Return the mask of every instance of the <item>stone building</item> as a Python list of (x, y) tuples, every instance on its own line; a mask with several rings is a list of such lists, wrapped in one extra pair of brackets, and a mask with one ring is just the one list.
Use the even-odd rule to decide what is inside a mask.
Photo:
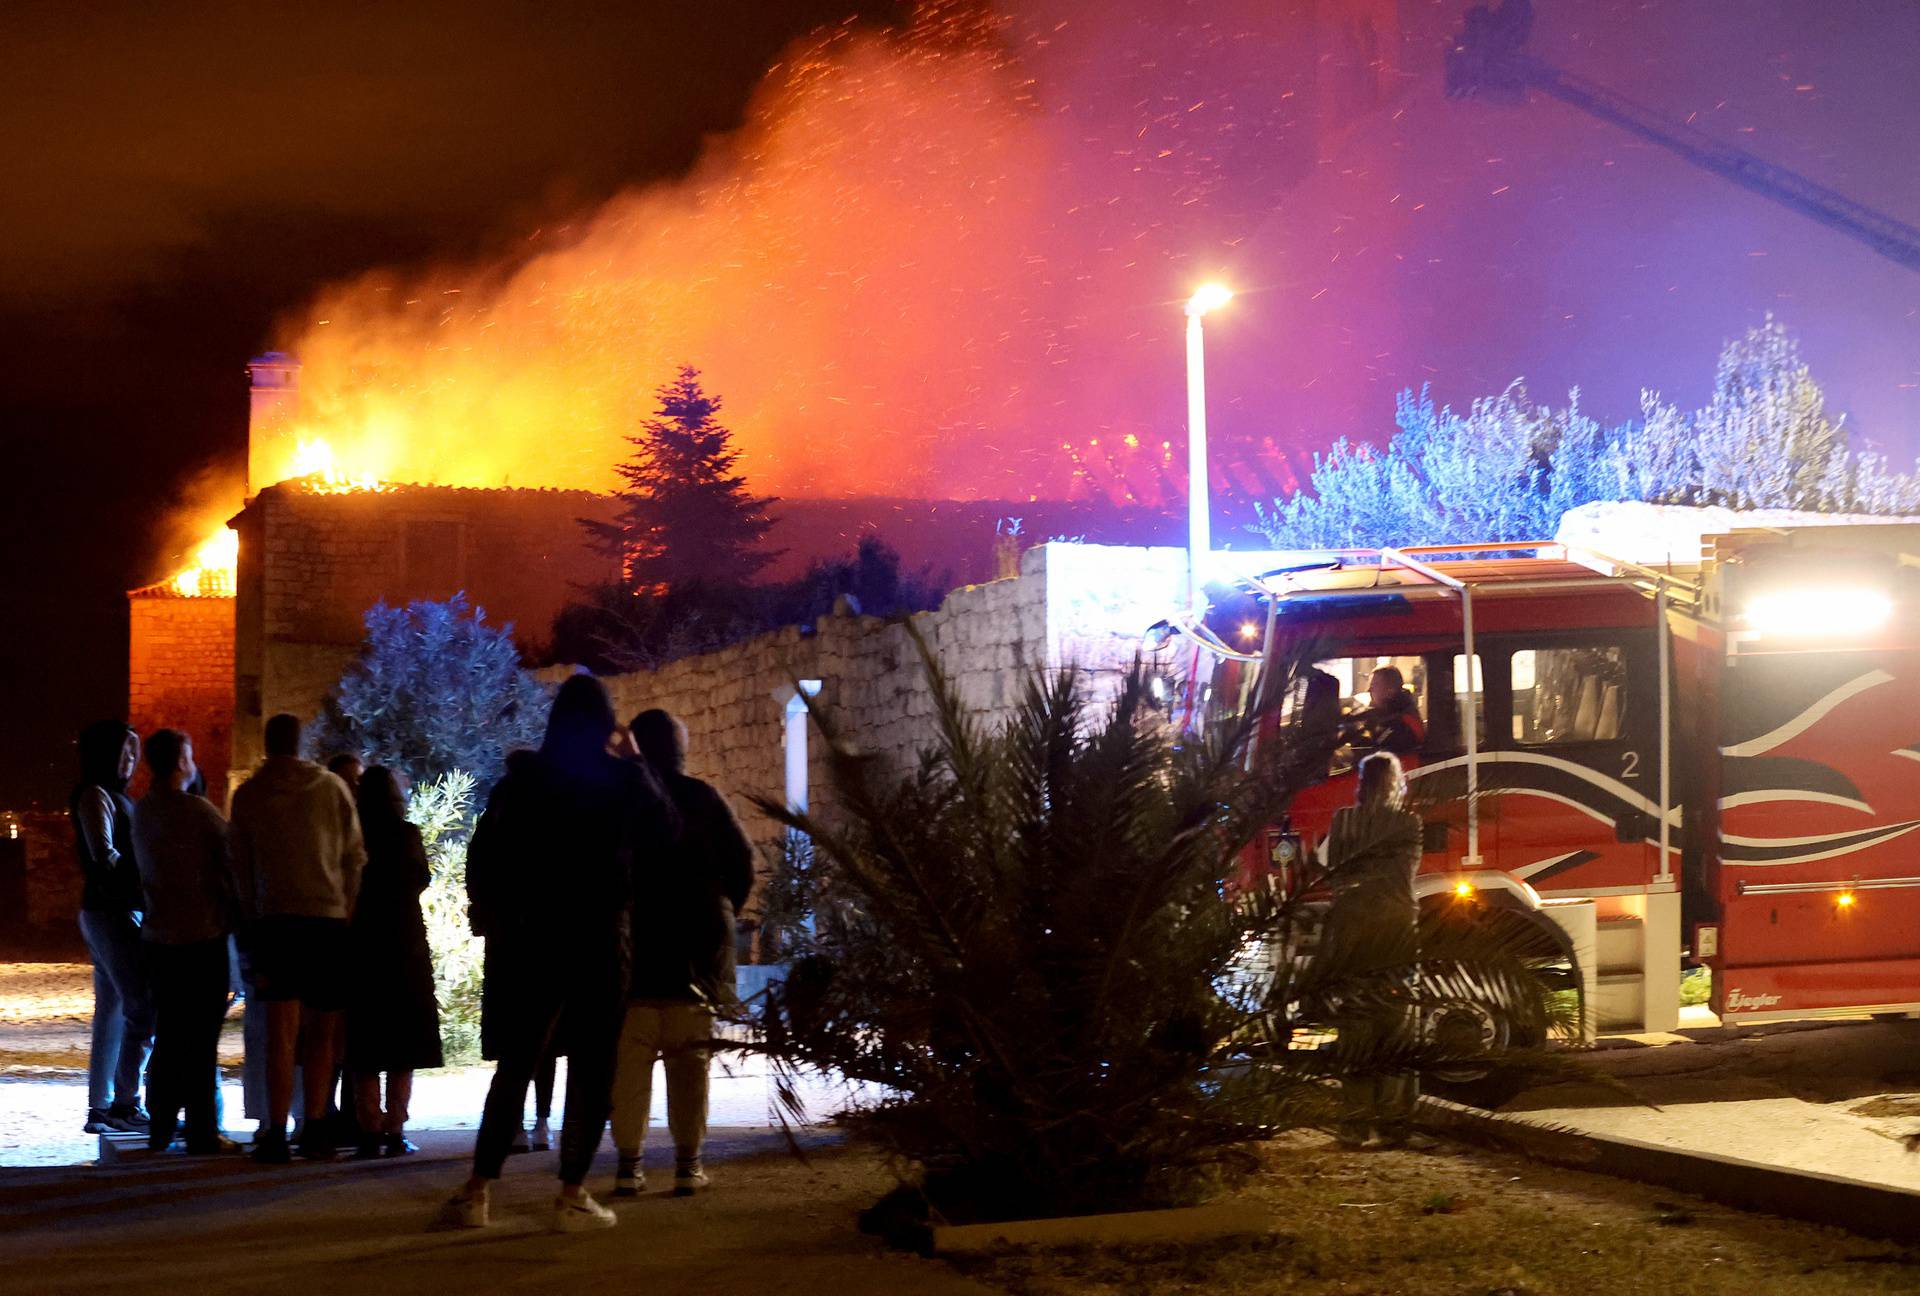
[[(284, 462), (298, 428), (299, 365), (292, 357), (271, 352), (252, 362), (248, 499), (230, 523), (239, 555), (230, 575), (218, 567), (130, 592), (129, 719), (142, 733), (167, 724), (190, 731), (215, 800), (259, 760), (263, 720), (281, 710), (312, 718), (361, 642), (364, 614), (372, 605), (463, 594), (495, 624), (512, 624), (523, 650), (538, 659), (557, 612), (582, 589), (614, 577), (613, 562), (586, 545), (579, 519), (610, 517), (614, 500), (585, 491), (409, 485), (349, 486), (319, 476), (273, 482), (268, 465)], [(876, 532), (901, 553), (904, 566), (957, 585), (1012, 573), (1021, 535), (1155, 535), (1175, 530), (1169, 519), (1096, 501), (1006, 502), (871, 498), (779, 501), (773, 542), (783, 553), (771, 575), (798, 575), (811, 560), (846, 556), (864, 533)], [(940, 627), (975, 614), (1000, 618), (1005, 609), (981, 587), (960, 590), (937, 615)], [(785, 638), (806, 646), (799, 657), (838, 652), (849, 630), (794, 631), (753, 641), (761, 645)], [(676, 680), (722, 667), (674, 665)], [(1039, 596), (1028, 582), (1020, 598)], [(1042, 660), (1030, 652), (1013, 663)]]
[(544, 640), (556, 613), (583, 587), (614, 577), (614, 562), (585, 545), (578, 518), (604, 516), (611, 510), (608, 498), (576, 491), (402, 486), (331, 492), (291, 480), (261, 489), (231, 523), (239, 535), (231, 690), (235, 770), (245, 771), (259, 760), (263, 720), (281, 710), (311, 718), (362, 642), (364, 613), (372, 606), (463, 594), (495, 624), (512, 624), (524, 648)]

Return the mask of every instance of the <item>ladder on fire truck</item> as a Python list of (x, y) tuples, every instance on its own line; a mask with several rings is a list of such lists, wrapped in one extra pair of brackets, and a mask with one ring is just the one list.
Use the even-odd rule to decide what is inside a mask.
[(1532, 0), (1507, 0), (1497, 6), (1477, 5), (1468, 11), (1463, 28), (1446, 57), (1445, 87), (1448, 97), (1484, 96), (1522, 103), (1533, 89), (1656, 144), (1699, 167), (1859, 241), (1881, 255), (1909, 269), (1920, 271), (1920, 229), (1855, 201), (1804, 176), (1718, 140), (1686, 124), (1673, 121), (1598, 84), (1553, 67), (1521, 52), (1533, 26)]

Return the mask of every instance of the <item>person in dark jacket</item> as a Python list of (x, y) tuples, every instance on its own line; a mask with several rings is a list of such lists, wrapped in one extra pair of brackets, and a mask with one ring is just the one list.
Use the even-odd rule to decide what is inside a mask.
[(1373, 671), (1368, 684), (1369, 706), (1347, 721), (1347, 740), (1357, 748), (1377, 750), (1399, 756), (1418, 752), (1425, 743), (1426, 733), (1415, 695), (1405, 685), (1404, 673), (1397, 667), (1388, 664)]
[[(420, 899), (431, 879), (421, 831), (405, 818), (405, 797), (392, 770), (379, 764), (365, 770), (358, 783), (357, 805), (368, 858), (350, 925), (351, 974), (346, 1023), (346, 1065), (355, 1086), (359, 1133), (356, 1157), (402, 1156), (418, 1150), (404, 1135), (414, 1071), (443, 1065), (432, 961)], [(387, 1075), (383, 1108), (380, 1074)]]
[(78, 922), (93, 964), (94, 1001), (89, 1060), (89, 1107), (84, 1131), (147, 1131), (150, 1122), (139, 1101), (142, 1077), (153, 1032), (153, 1010), (140, 928), (142, 899), (141, 884), (132, 838), (133, 805), (124, 791), (140, 757), (140, 740), (124, 721), (105, 720), (87, 726), (79, 738), (80, 776), (68, 801), (83, 884)]
[(675, 1195), (690, 1195), (708, 1185), (701, 1158), (706, 1129), (712, 1031), (716, 1010), (735, 1002), (736, 915), (747, 899), (753, 880), (753, 850), (725, 797), (709, 784), (684, 773), (688, 735), (682, 722), (657, 708), (635, 716), (630, 731), (641, 756), (664, 787), (681, 823), (678, 844), (654, 856), (652, 871), (636, 879), (643, 902), (637, 908), (632, 985), (621, 1038), (613, 1117), (614, 1139), (619, 1158), (615, 1195), (636, 1195), (644, 1189), (643, 1148), (649, 1120), (654, 1064), (662, 1061), (666, 1076), (668, 1125), (676, 1150)]
[(468, 884), (472, 923), (488, 940), (498, 986), (500, 1054), (476, 1139), (472, 1176), (442, 1212), (445, 1223), (480, 1228), (489, 1222), (490, 1185), (498, 1179), (523, 1115), (528, 1084), (557, 1032), (565, 1036), (569, 1062), (554, 1228), (563, 1232), (613, 1225), (617, 1218), (585, 1192), (584, 1182), (610, 1112), (615, 1060), (629, 971), (635, 848), (670, 839), (673, 821), (664, 796), (644, 768), (610, 751), (617, 725), (604, 687), (591, 676), (568, 679), (557, 693), (540, 752), (514, 760), (490, 796), (468, 850)]
[(227, 822), (209, 802), (187, 790), (197, 775), (190, 738), (180, 731), (162, 728), (148, 737), (144, 753), (152, 776), (151, 788), (134, 809), (133, 837), (144, 894), (143, 934), (152, 977), (156, 1024), (148, 1093), (151, 1118), (149, 1147), (162, 1151), (171, 1145), (181, 1110), (188, 1155), (207, 1155), (238, 1150), (220, 1131), (218, 1105), (218, 1043), (230, 986), (229, 937), (235, 926), (237, 903), (227, 860)]
[[(494, 955), (494, 945), (476, 919), (477, 911), (472, 908), (472, 876), (469, 870), (470, 923), (474, 934), (485, 939), (482, 975), (480, 1035), (482, 1061), (499, 1062), (501, 1055), (501, 1036), (509, 1029), (511, 1013), (506, 1006), (507, 997)], [(548, 1151), (552, 1146), (551, 1120), (558, 1058), (564, 1056), (565, 1046), (557, 1034), (539, 1060), (532, 1079), (535, 1120), (531, 1133), (524, 1126), (517, 1132), (509, 1149), (510, 1154)], [(516, 752), (509, 755), (507, 764), (509, 771), (531, 760), (532, 753)]]

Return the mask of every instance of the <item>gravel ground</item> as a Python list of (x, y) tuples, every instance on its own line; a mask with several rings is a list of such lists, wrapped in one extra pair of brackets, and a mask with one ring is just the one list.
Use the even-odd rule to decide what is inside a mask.
[(1273, 1211), (1275, 1233), (1266, 1239), (1204, 1247), (1011, 1252), (965, 1268), (973, 1277), (1023, 1296), (1106, 1296), (1123, 1293), (1237, 1296), (1417, 1293), (1424, 1296), (1755, 1296), (1920, 1291), (1920, 1255), (1834, 1230), (1733, 1211), (1659, 1189), (1475, 1151), (1351, 1153), (1318, 1134), (1297, 1134), (1264, 1149), (1265, 1171), (1243, 1192)]
[[(879, 1156), (811, 1135), (804, 1163), (787, 1154), (775, 1132), (716, 1129), (709, 1153), (715, 1189), (688, 1202), (659, 1193), (614, 1203), (620, 1226), (607, 1232), (558, 1238), (543, 1231), (553, 1187), (550, 1158), (514, 1158), (497, 1196), (494, 1228), (479, 1234), (432, 1231), (437, 1206), (462, 1175), (467, 1139), (453, 1132), (424, 1133), (422, 1155), (402, 1161), (257, 1168), (241, 1158), (0, 1172), (0, 1233), (6, 1237), (0, 1296), (193, 1290), (196, 1296), (407, 1291), (419, 1294), (488, 1291), (592, 1293), (778, 1291), (784, 1296), (1109, 1296), (1113, 1294), (1380, 1296), (1794, 1296), (1920, 1292), (1920, 1256), (1830, 1230), (1728, 1211), (1659, 1190), (1474, 1151), (1349, 1153), (1317, 1135), (1294, 1135), (1264, 1148), (1265, 1171), (1243, 1191), (1272, 1213), (1273, 1235), (1250, 1243), (1012, 1253), (956, 1265), (888, 1252), (855, 1231), (855, 1215), (892, 1183)], [(603, 1191), (613, 1166), (603, 1153), (589, 1187)]]

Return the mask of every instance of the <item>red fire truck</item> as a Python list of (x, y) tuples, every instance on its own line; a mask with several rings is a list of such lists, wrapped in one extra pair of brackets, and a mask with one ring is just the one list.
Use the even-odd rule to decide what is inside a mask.
[[(1589, 1021), (1603, 1033), (1674, 1028), (1684, 961), (1712, 969), (1712, 1009), (1731, 1022), (1920, 1009), (1920, 526), (1893, 524), (1740, 529), (1704, 538), (1698, 562), (1651, 567), (1558, 543), (1295, 554), (1218, 599), (1207, 618), (1177, 626), (1216, 663), (1202, 703), (1230, 710), (1254, 697), (1264, 665), (1310, 650), (1352, 705), (1362, 704), (1371, 672), (1397, 666), (1425, 724), (1420, 749), (1403, 757), (1422, 804), (1453, 807), (1430, 822), (1419, 886), (1424, 903), (1485, 903), (1524, 910), (1559, 933), (1585, 993)], [(1290, 827), (1310, 849), (1337, 807), (1353, 799), (1352, 749), (1294, 803)]]

